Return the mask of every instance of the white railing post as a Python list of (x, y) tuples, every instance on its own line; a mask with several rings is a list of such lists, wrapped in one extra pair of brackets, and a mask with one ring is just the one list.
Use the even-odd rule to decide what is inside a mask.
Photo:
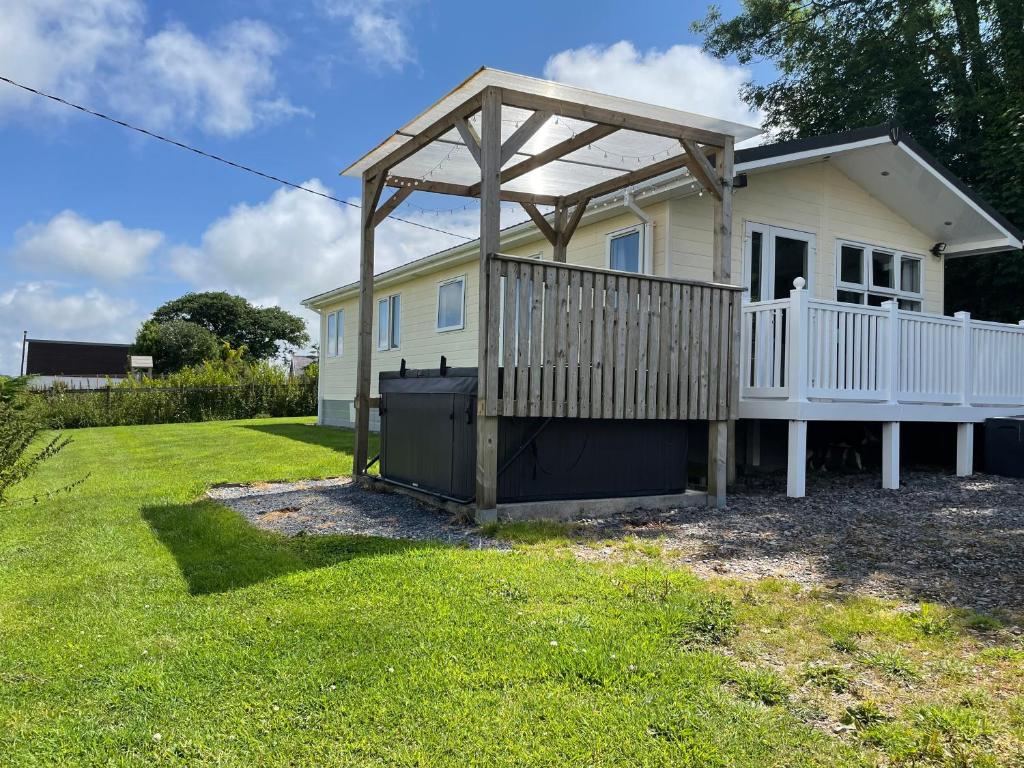
[(960, 392), (962, 405), (970, 405), (972, 397), (973, 364), (973, 354), (971, 320), (971, 313), (964, 311), (954, 312), (954, 316), (962, 325), (962, 345), (961, 378)]
[(788, 370), (789, 374), (787, 383), (792, 401), (807, 402), (808, 341), (808, 297), (805, 289), (806, 281), (801, 276), (794, 279), (794, 287), (790, 294), (790, 302), (788, 322), (788, 354), (789, 360)]
[(889, 300), (881, 303), (882, 308), (887, 311), (888, 331), (887, 337), (886, 362), (887, 372), (888, 402), (892, 404), (897, 403), (899, 398), (900, 336), (900, 326), (897, 301)]

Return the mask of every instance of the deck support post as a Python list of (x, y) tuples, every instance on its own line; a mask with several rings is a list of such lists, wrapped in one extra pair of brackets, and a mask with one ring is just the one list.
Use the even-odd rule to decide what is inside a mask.
[(374, 218), (386, 175), (385, 169), (372, 177), (368, 172), (363, 175), (362, 188), (360, 267), (360, 287), (358, 323), (357, 367), (355, 401), (355, 443), (353, 453), (353, 477), (367, 474), (368, 453), (370, 396), (372, 389), (371, 375), (372, 355), (372, 334), (374, 287), (373, 283), (374, 266), (375, 223)]
[(803, 498), (806, 494), (807, 440), (808, 421), (803, 420), (789, 420), (788, 425), (787, 494), (790, 498)]
[(480, 245), (479, 274), (477, 435), (476, 458), (476, 495), (477, 523), (491, 522), (497, 518), (497, 495), (498, 416), (486, 412), (486, 394), (491, 383), (487, 381), (488, 369), (488, 337), (490, 301), (497, 301), (498, 297), (489, 295), (490, 255), (500, 249), (501, 144), (502, 92), (494, 87), (483, 90), (481, 109), (480, 148), (481, 185), (480, 190)]
[(708, 421), (708, 467), (707, 488), (708, 506), (720, 509), (725, 507), (726, 503), (728, 444), (728, 421), (720, 420)]
[(884, 422), (882, 438), (883, 459), (882, 474), (882, 488), (887, 489), (898, 489), (900, 481), (900, 422)]
[(957, 449), (956, 472), (957, 476), (962, 477), (967, 477), (973, 475), (974, 439), (974, 423), (957, 423)]
[(735, 484), (737, 477), (736, 435), (736, 420), (729, 420), (727, 423), (727, 465), (726, 469), (727, 485), (730, 487)]

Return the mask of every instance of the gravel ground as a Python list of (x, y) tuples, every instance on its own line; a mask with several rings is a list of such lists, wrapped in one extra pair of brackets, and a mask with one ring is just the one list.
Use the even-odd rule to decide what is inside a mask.
[(508, 546), (482, 536), (472, 527), (454, 523), (447, 514), (424, 505), (402, 494), (367, 491), (345, 478), (293, 483), (265, 483), (252, 486), (227, 485), (212, 488), (207, 494), (237, 511), (256, 526), (288, 535), (295, 535), (300, 533), (375, 536), (398, 539), (433, 540), (474, 547), (501, 547)]
[[(638, 512), (609, 520), (586, 522), (587, 535), (599, 539), (630, 536), (657, 541), (671, 552), (666, 556), (703, 574), (721, 574), (744, 578), (781, 577), (809, 587), (818, 586), (904, 600), (930, 600), (982, 610), (1005, 609), (1019, 614), (1024, 608), (1024, 480), (978, 475), (965, 479), (933, 472), (902, 472), (900, 491), (880, 490), (875, 474), (810, 477), (806, 499), (788, 499), (784, 494), (784, 479), (769, 478), (756, 487), (741, 487), (731, 494), (726, 510), (686, 509), (668, 513)], [(581, 557), (614, 557), (614, 548), (578, 547)]]
[[(807, 499), (785, 498), (784, 480), (776, 477), (741, 486), (730, 495), (728, 509), (717, 511), (695, 508), (664, 512), (638, 510), (609, 519), (582, 522), (574, 549), (579, 557), (590, 560), (622, 558), (622, 549), (601, 542), (629, 537), (659, 542), (669, 560), (702, 574), (749, 578), (779, 577), (805, 585), (911, 601), (930, 600), (982, 610), (1024, 611), (1024, 481), (980, 475), (958, 478), (933, 472), (904, 472), (900, 491), (880, 490), (875, 474), (810, 476)], [(368, 492), (342, 478), (322, 481), (217, 487), (209, 495), (235, 509), (258, 526), (284, 533), (352, 534), (439, 541), (482, 547), (508, 546), (482, 536), (472, 527), (453, 523), (448, 516), (400, 494)]]

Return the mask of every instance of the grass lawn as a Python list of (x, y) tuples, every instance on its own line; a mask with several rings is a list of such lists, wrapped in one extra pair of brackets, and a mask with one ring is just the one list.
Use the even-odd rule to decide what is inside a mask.
[(350, 469), (350, 433), (310, 427), (308, 420), (287, 419), (80, 430), (73, 444), (24, 489), (22, 495), (90, 474), (72, 494), (32, 504), (17, 502), (0, 513), (0, 765), (509, 765), (992, 765), (1019, 759), (1024, 727), (1024, 647), (996, 621), (929, 606), (911, 612), (878, 600), (844, 599), (775, 581), (752, 584), (703, 581), (663, 563), (657, 547), (620, 542), (622, 563), (586, 563), (570, 555), (559, 526), (499, 528), (498, 534), (524, 541), (509, 553), (347, 537), (280, 537), (256, 530), (237, 515), (201, 497), (208, 484), (340, 475)]

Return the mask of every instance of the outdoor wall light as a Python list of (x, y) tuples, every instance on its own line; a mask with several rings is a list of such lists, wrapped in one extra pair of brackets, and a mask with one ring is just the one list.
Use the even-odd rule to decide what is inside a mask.
[(941, 257), (947, 247), (947, 243), (943, 242), (936, 242), (930, 250), (930, 253), (937, 258)]

